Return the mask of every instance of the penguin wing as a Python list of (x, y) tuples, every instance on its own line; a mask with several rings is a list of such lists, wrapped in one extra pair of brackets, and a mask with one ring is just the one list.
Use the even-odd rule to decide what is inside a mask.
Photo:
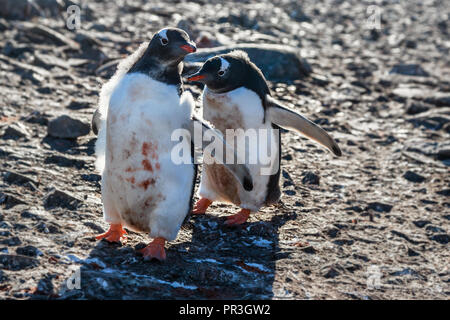
[(322, 128), (303, 116), (296, 112), (288, 109), (270, 96), (266, 94), (266, 106), (267, 104), (266, 114), (269, 120), (273, 123), (283, 128), (291, 129), (322, 145), (331, 151), (337, 156), (341, 156), (342, 153), (339, 147), (332, 137)]
[[(208, 134), (214, 136), (214, 144), (219, 144), (222, 149), (220, 150), (214, 150), (209, 155), (212, 157), (230, 171), (240, 183), (246, 191), (251, 191), (253, 188), (253, 180), (248, 167), (244, 164), (239, 164), (237, 160), (232, 163), (227, 163), (223, 161), (228, 150), (234, 154), (234, 159), (238, 159), (237, 153), (226, 143), (222, 134), (217, 130), (212, 128), (208, 123), (194, 115), (191, 120), (189, 128), (190, 133), (194, 140), (195, 147), (200, 148), (203, 152), (207, 152), (208, 147), (211, 143), (211, 141), (204, 141), (204, 130)], [(201, 137), (201, 141), (199, 146), (196, 138), (194, 137)]]
[(92, 130), (95, 135), (98, 135), (98, 132), (101, 125), (101, 114), (99, 109), (96, 109), (93, 115), (91, 122), (91, 126)]

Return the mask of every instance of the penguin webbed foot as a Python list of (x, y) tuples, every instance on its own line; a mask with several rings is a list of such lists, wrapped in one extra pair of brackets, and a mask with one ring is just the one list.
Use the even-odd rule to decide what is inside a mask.
[(241, 209), (239, 212), (233, 215), (227, 217), (227, 219), (225, 222), (226, 225), (231, 226), (235, 226), (240, 225), (244, 223), (248, 220), (251, 211), (247, 209)]
[(108, 231), (95, 237), (98, 240), (104, 239), (108, 241), (108, 242), (112, 242), (125, 243), (127, 240), (127, 233), (125, 229), (123, 229), (121, 224), (111, 224)]
[(192, 210), (192, 214), (198, 215), (203, 214), (205, 214), (207, 209), (212, 203), (212, 201), (206, 198), (200, 198), (202, 199), (198, 200), (194, 206), (194, 209)]
[(164, 247), (166, 239), (159, 237), (157, 238), (156, 238), (144, 248), (138, 251), (143, 255), (144, 260), (149, 260), (156, 259), (160, 261), (162, 261), (166, 259), (166, 255)]

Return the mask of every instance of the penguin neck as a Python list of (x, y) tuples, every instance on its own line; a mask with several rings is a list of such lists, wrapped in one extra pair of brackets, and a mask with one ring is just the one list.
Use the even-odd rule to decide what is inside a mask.
[(179, 92), (181, 94), (183, 90), (182, 86), (181, 71), (183, 66), (182, 63), (182, 59), (168, 63), (164, 63), (153, 54), (152, 53), (150, 47), (149, 47), (142, 56), (130, 69), (127, 73), (142, 73), (147, 75), (154, 80), (159, 81), (165, 83), (169, 85), (174, 85), (178, 86)]

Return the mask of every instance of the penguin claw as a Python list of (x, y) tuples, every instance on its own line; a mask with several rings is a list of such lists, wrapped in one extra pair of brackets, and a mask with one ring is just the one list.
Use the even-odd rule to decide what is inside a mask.
[(166, 239), (159, 237), (157, 238), (156, 238), (144, 248), (138, 251), (143, 255), (144, 260), (149, 260), (156, 259), (160, 261), (162, 261), (166, 259), (166, 255), (164, 247)]
[(250, 215), (250, 210), (246, 209), (241, 209), (239, 212), (231, 216), (227, 217), (227, 219), (225, 222), (225, 224), (229, 226), (240, 225), (246, 222), (248, 219)]
[(206, 198), (200, 198), (202, 199), (198, 200), (194, 207), (194, 208), (192, 211), (192, 213), (197, 215), (204, 214), (209, 206), (212, 204), (212, 201)]
[(95, 237), (98, 240), (104, 239), (108, 241), (109, 242), (118, 242), (125, 243), (127, 240), (127, 234), (126, 230), (123, 229), (121, 224), (111, 224), (108, 231)]

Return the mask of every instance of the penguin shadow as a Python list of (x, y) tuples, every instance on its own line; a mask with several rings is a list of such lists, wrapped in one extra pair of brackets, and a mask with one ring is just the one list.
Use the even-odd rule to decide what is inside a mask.
[(207, 210), (211, 213), (200, 215), (191, 215), (184, 227), (192, 231), (192, 237), (191, 241), (172, 245), (168, 251), (169, 255), (174, 251), (187, 251), (188, 253), (185, 257), (186, 265), (189, 270), (191, 282), (197, 289), (192, 297), (198, 299), (271, 299), (273, 295), (273, 285), (276, 267), (276, 261), (285, 257), (289, 254), (282, 252), (279, 246), (279, 231), (288, 221), (297, 219), (295, 210), (288, 208), (281, 202), (274, 206), (268, 207), (262, 212), (254, 213), (248, 221), (242, 225), (232, 227), (225, 225), (226, 218), (213, 213), (219, 211), (223, 212), (223, 208), (227, 208), (227, 212), (232, 212), (237, 208), (224, 205), (220, 207), (212, 206)]
[(164, 262), (144, 260), (139, 250), (149, 242), (147, 235), (128, 231), (129, 241), (124, 244), (113, 244), (106, 241), (95, 240), (94, 235), (105, 231), (94, 223), (84, 231), (85, 236), (78, 240), (78, 247), (89, 252), (87, 257), (75, 253), (64, 257), (66, 266), (65, 277), (54, 289), (50, 284), (56, 280), (43, 277), (40, 282), (41, 294), (35, 295), (32, 299), (48, 298), (53, 299), (272, 299), (277, 260), (286, 258), (289, 253), (281, 251), (279, 244), (279, 231), (286, 223), (297, 218), (296, 210), (281, 204), (265, 208), (262, 212), (254, 213), (250, 220), (241, 226), (229, 227), (224, 224), (226, 217), (215, 213), (226, 212), (231, 214), (236, 208), (229, 206), (211, 206), (207, 214), (199, 216), (189, 215), (182, 227), (176, 240), (166, 245), (167, 258)]

